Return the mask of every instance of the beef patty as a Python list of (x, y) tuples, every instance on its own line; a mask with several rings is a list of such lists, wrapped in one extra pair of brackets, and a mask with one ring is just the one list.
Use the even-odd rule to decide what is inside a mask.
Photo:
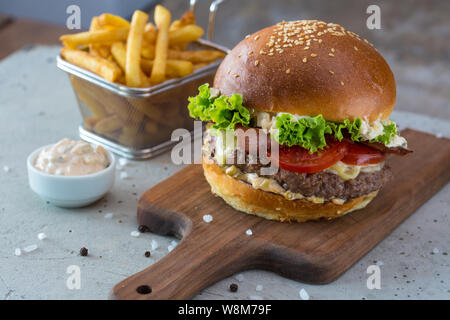
[[(347, 201), (351, 199), (361, 197), (379, 189), (388, 182), (392, 175), (390, 168), (385, 165), (381, 170), (369, 173), (361, 172), (355, 179), (345, 180), (333, 173), (329, 172), (305, 173), (298, 173), (289, 171), (279, 168), (276, 174), (268, 177), (276, 180), (284, 189), (295, 193), (299, 193), (306, 197), (314, 196), (323, 198), (328, 201), (334, 198), (338, 198)], [(235, 164), (243, 173), (256, 173), (260, 175), (260, 169), (264, 166), (260, 164)], [(214, 161), (215, 144), (214, 137), (212, 136), (207, 141), (210, 145), (210, 154), (208, 156)]]

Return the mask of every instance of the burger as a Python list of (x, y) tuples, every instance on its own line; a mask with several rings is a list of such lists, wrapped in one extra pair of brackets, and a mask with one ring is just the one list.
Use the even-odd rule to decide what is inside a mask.
[[(410, 152), (407, 148), (407, 141), (399, 135), (398, 127), (389, 117), (395, 105), (396, 87), (393, 73), (384, 59), (369, 42), (339, 25), (315, 20), (302, 20), (279, 23), (248, 36), (229, 52), (218, 69), (212, 86), (205, 84), (200, 87), (198, 96), (188, 98), (190, 116), (208, 123), (202, 151), (204, 173), (213, 193), (237, 210), (273, 220), (302, 222), (310, 220), (335, 218), (368, 205), (391, 177), (391, 169), (384, 163), (388, 154), (404, 155)], [(250, 130), (256, 133), (257, 149), (268, 146), (267, 156), (260, 150), (254, 155), (247, 144), (237, 143), (238, 138)], [(267, 173), (269, 167), (275, 168), (271, 174)]]

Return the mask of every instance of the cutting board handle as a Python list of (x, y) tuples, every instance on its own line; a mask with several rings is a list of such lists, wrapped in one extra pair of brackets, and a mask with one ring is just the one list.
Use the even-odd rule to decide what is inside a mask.
[(167, 299), (190, 299), (203, 289), (218, 281), (235, 273), (255, 267), (261, 252), (255, 241), (249, 241), (250, 237), (246, 236), (244, 232), (235, 233), (233, 237), (223, 237), (223, 230), (217, 230), (213, 226), (202, 223), (195, 224), (184, 216), (171, 212), (162, 212), (158, 210), (159, 214), (145, 215), (145, 217), (151, 217), (152, 221), (144, 224), (162, 234), (178, 234), (184, 236), (179, 244), (165, 257), (146, 269), (118, 283), (113, 289), (110, 296), (113, 299), (136, 299), (140, 300)]

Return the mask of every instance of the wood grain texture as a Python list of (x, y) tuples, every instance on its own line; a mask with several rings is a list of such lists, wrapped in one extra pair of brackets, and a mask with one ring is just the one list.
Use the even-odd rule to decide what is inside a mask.
[(12, 20), (11, 16), (4, 14), (0, 13), (0, 29), (4, 27), (12, 21)]
[[(209, 186), (204, 179), (200, 165), (189, 166), (142, 194), (138, 207), (138, 222), (148, 227), (152, 232), (164, 235), (175, 235), (182, 239), (178, 246), (168, 255), (150, 267), (124, 280), (115, 286), (111, 294), (113, 299), (189, 299), (204, 288), (235, 273), (250, 269), (265, 269), (298, 281), (320, 284), (334, 280), (362, 257), (440, 189), (450, 180), (450, 140), (437, 138), (432, 135), (407, 129), (403, 133), (414, 153), (406, 157), (392, 157), (388, 160), (395, 177), (365, 209), (354, 212), (336, 220), (300, 223), (283, 223), (270, 221), (238, 212), (225, 204), (223, 200), (211, 194)], [(214, 220), (208, 224), (203, 221), (204, 214), (213, 214)], [(254, 234), (249, 236), (244, 232), (250, 228)]]

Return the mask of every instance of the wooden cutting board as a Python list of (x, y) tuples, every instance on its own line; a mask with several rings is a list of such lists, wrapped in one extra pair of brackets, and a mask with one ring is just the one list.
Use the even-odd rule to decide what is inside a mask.
[[(432, 135), (407, 129), (403, 133), (414, 153), (406, 157), (391, 156), (388, 161), (394, 174), (394, 178), (365, 209), (351, 213), (335, 220), (300, 223), (280, 223), (241, 213), (226, 205), (222, 199), (211, 195), (209, 186), (205, 180), (200, 165), (190, 165), (149, 190), (141, 196), (138, 206), (138, 223), (148, 227), (152, 232), (163, 235), (175, 235), (182, 239), (177, 247), (165, 257), (146, 269), (124, 280), (115, 286), (111, 294), (113, 299), (186, 299), (192, 297), (201, 290), (226, 277), (247, 269), (266, 269), (295, 280), (316, 284), (328, 283), (338, 277), (395, 229), (401, 222), (415, 211), (450, 180), (450, 139), (437, 139)], [(214, 218), (211, 223), (205, 223), (202, 217), (210, 213)], [(253, 235), (246, 235), (246, 229), (252, 229)]]

